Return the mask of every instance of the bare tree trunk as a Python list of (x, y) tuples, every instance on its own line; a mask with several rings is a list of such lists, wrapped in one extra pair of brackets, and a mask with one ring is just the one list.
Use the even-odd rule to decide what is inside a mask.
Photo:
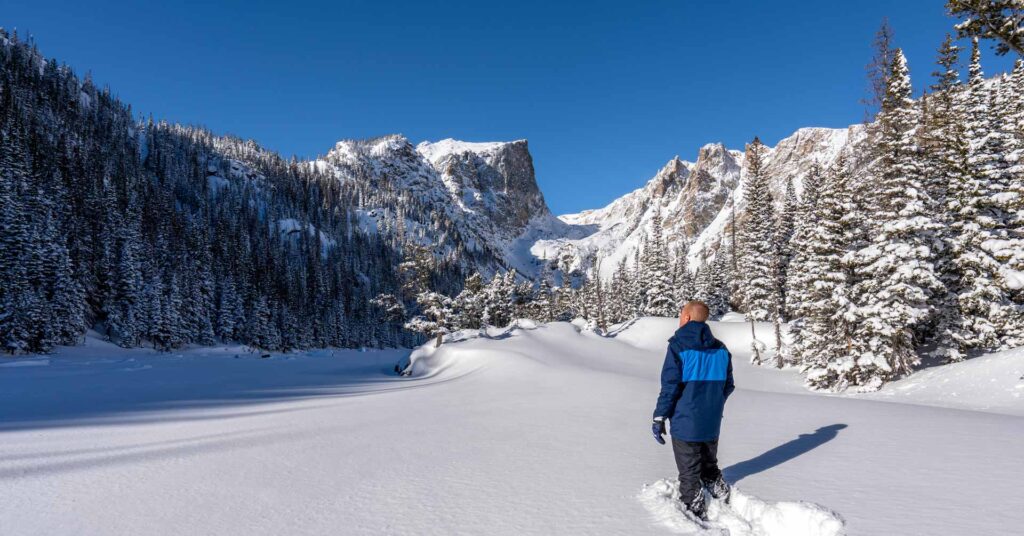
[(439, 331), (438, 332), (435, 341), (435, 348), (439, 347), (442, 345), (443, 339), (443, 332)]
[(776, 338), (777, 368), (781, 369), (784, 365), (782, 351), (781, 323), (778, 317), (776, 317), (774, 323), (775, 336)]
[(762, 361), (761, 360), (760, 352), (757, 345), (757, 340), (755, 330), (755, 324), (751, 319), (750, 324), (751, 328), (752, 342), (751, 342), (753, 354), (752, 357), (752, 363), (760, 365)]

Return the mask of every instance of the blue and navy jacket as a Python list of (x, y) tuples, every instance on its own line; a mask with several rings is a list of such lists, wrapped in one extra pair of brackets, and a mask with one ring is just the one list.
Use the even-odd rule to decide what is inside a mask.
[(719, 436), (725, 401), (734, 389), (733, 373), (730, 354), (722, 342), (716, 339), (705, 322), (690, 321), (678, 329), (670, 339), (667, 353), (661, 375), (661, 389), (653, 416), (668, 418), (671, 424), (671, 435), (674, 439), (691, 442), (716, 440)]

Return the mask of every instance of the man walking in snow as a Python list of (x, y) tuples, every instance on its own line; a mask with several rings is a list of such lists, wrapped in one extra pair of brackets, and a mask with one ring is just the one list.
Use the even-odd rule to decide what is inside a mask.
[(680, 326), (669, 340), (668, 349), (661, 375), (661, 390), (657, 401), (652, 429), (656, 441), (664, 445), (665, 420), (671, 421), (671, 441), (679, 475), (680, 498), (688, 510), (700, 519), (706, 519), (703, 491), (705, 486), (714, 498), (728, 500), (729, 489), (717, 464), (717, 448), (725, 401), (734, 389), (731, 355), (722, 342), (715, 338), (706, 322), (709, 315), (708, 305), (699, 301), (691, 301), (680, 311)]

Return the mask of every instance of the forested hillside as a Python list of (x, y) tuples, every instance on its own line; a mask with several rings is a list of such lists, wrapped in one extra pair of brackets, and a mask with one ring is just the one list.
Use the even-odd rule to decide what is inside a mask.
[[(215, 136), (205, 129), (136, 119), (128, 105), (54, 60), (44, 60), (31, 43), (4, 32), (0, 36), (0, 229), (0, 341), (7, 352), (40, 352), (59, 344), (75, 344), (90, 326), (126, 347), (146, 345), (169, 349), (189, 343), (208, 344), (220, 340), (238, 340), (266, 350), (317, 346), (410, 345), (417, 338), (372, 301), (380, 294), (398, 293), (396, 267), (401, 260), (402, 240), (392, 235), (365, 231), (359, 216), (372, 208), (402, 207), (403, 212), (430, 222), (431, 210), (384, 185), (342, 180), (303, 163), (286, 160), (248, 140)], [(452, 290), (462, 277), (462, 268), (439, 253), (422, 276), (432, 287)], [(445, 221), (435, 219), (434, 232), (444, 229)]]

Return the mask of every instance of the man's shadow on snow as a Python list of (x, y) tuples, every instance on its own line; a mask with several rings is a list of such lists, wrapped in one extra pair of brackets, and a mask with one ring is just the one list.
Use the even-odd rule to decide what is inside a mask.
[(846, 428), (847, 424), (835, 424), (822, 427), (810, 434), (802, 434), (798, 437), (750, 459), (735, 464), (725, 469), (723, 473), (727, 481), (734, 484), (744, 478), (770, 469), (802, 455), (833, 439), (838, 435), (838, 431)]

